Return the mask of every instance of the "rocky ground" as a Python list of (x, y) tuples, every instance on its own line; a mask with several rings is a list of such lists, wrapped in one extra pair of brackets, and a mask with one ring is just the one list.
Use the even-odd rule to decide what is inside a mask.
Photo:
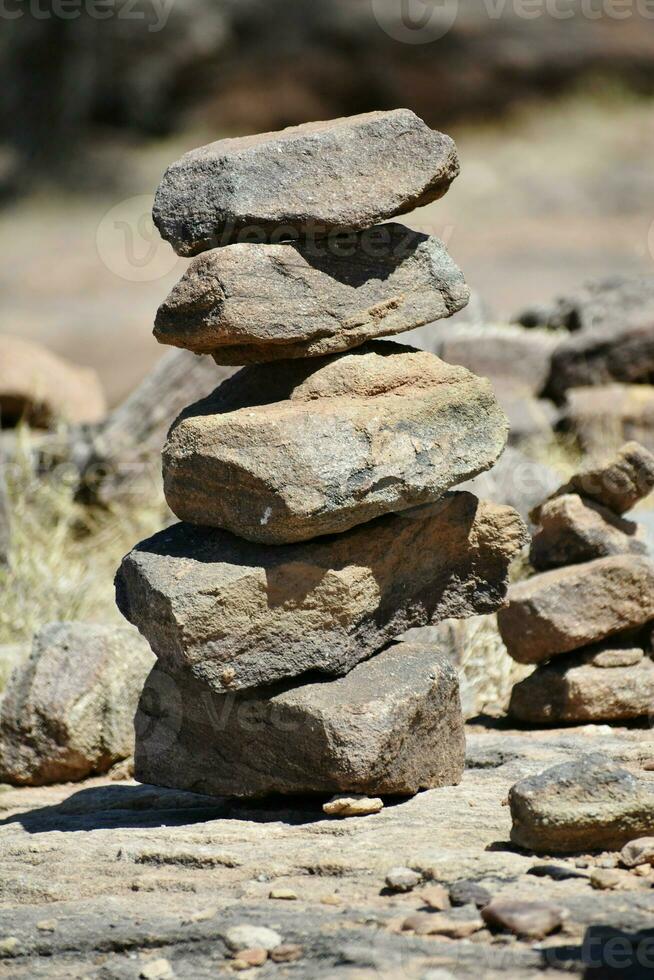
[[(515, 780), (598, 748), (647, 781), (654, 778), (643, 766), (654, 754), (654, 738), (649, 730), (596, 726), (523, 732), (507, 730), (488, 719), (468, 726), (467, 768), (461, 785), (429, 791), (365, 817), (329, 820), (321, 811), (322, 799), (238, 803), (104, 779), (47, 788), (5, 789), (0, 793), (0, 847), (5, 857), (0, 896), (0, 978), (200, 978), (231, 974), (237, 966), (223, 938), (234, 925), (264, 926), (277, 932), (285, 944), (300, 944), (303, 957), (292, 963), (269, 962), (245, 976), (303, 978), (342, 976), (353, 980), (539, 977), (559, 971), (587, 977), (647, 977), (652, 967), (654, 876), (611, 871), (617, 856), (536, 857), (511, 844), (507, 793)], [(435, 881), (448, 887), (463, 878), (481, 884), (495, 898), (553, 903), (565, 912), (563, 928), (540, 942), (482, 928), (463, 940), (403, 932), (403, 920), (425, 905), (420, 894)], [(424, 880), (411, 891), (393, 894), (384, 884), (389, 869), (404, 865), (417, 870)], [(458, 922), (471, 918), (470, 906), (447, 913)]]

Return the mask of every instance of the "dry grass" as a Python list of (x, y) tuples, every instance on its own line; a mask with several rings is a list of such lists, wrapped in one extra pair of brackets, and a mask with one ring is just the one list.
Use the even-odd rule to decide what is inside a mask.
[(63, 620), (83, 620), (101, 622), (122, 621), (114, 603), (113, 578), (122, 556), (140, 539), (161, 528), (167, 517), (162, 497), (138, 510), (116, 508), (111, 511), (86, 508), (75, 501), (75, 483), (68, 468), (61, 467), (45, 476), (38, 474), (34, 463), (33, 438), (29, 429), (25, 428), (17, 433), (17, 448), (7, 472), (7, 480), (12, 533), (8, 569), (0, 569), (0, 645), (29, 642), (34, 632), (47, 622)]

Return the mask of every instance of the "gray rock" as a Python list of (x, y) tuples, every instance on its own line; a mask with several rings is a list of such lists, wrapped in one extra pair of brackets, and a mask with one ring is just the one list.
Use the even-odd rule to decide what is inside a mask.
[(497, 609), (505, 594), (508, 565), (524, 541), (525, 529), (519, 517), (509, 508), (486, 504), (467, 493), (453, 493), (433, 505), (367, 523), (340, 535), (304, 544), (268, 547), (243, 541), (224, 531), (178, 524), (139, 544), (123, 561), (117, 577), (117, 601), (122, 612), (147, 638), (157, 656), (172, 667), (189, 667), (195, 675), (218, 691), (253, 687), (313, 670), (340, 675), (410, 627)]
[[(551, 494), (548, 500), (568, 494), (578, 494), (582, 497), (601, 505), (618, 514), (626, 513), (654, 489), (654, 454), (637, 442), (632, 441), (624, 444), (610, 457), (598, 462), (592, 462), (571, 477), (566, 483)], [(540, 511), (548, 502), (535, 508), (530, 515), (534, 521), (540, 521)]]
[(540, 528), (533, 537), (530, 553), (530, 561), (534, 568), (543, 570), (618, 554), (646, 554), (648, 550), (645, 534), (638, 524), (618, 516), (606, 508), (592, 501), (582, 499), (578, 494), (563, 494), (545, 503), (539, 510)]
[(654, 278), (642, 276), (629, 277), (616, 275), (612, 277), (587, 283), (574, 294), (557, 298), (552, 302), (523, 311), (515, 317), (516, 322), (545, 328), (575, 332), (599, 330), (605, 328), (620, 327), (627, 320), (654, 318)]
[(539, 774), (519, 781), (510, 789), (509, 802), (513, 824), (511, 834), (512, 841), (522, 847), (544, 854), (583, 853), (595, 850), (618, 850), (635, 837), (647, 835), (654, 825), (654, 783), (639, 779), (630, 772), (616, 765), (605, 756), (595, 753), (551, 768)]
[(31, 655), (13, 673), (0, 706), (0, 781), (21, 785), (38, 785), (76, 780), (106, 771), (115, 763), (132, 755), (134, 744), (133, 720), (140, 691), (154, 660), (147, 644), (129, 628), (75, 623), (58, 623), (44, 627), (35, 637)]
[(549, 903), (520, 901), (507, 901), (497, 900), (483, 908), (481, 913), (482, 917), (487, 925), (494, 929), (506, 930), (524, 938), (541, 939), (562, 927), (563, 921), (562, 909)]
[(473, 905), (480, 909), (483, 908), (491, 902), (491, 895), (489, 891), (478, 883), (471, 880), (464, 879), (455, 882), (450, 886), (449, 893), (450, 902), (454, 906), (460, 906)]
[(510, 716), (531, 724), (547, 724), (577, 722), (598, 722), (621, 721), (647, 716), (654, 704), (654, 662), (640, 650), (615, 651), (610, 649), (596, 654), (601, 658), (603, 653), (635, 653), (638, 657), (637, 663), (607, 667), (601, 659), (599, 665), (594, 662), (594, 654), (582, 652), (563, 656), (550, 663), (538, 666), (534, 672), (513, 687), (509, 709)]
[(650, 559), (633, 555), (618, 555), (544, 572), (510, 587), (507, 605), (498, 611), (498, 627), (510, 656), (521, 663), (538, 663), (558, 654), (565, 653), (602, 640), (617, 633), (641, 626), (654, 617), (654, 564)]
[(192, 150), (167, 169), (155, 196), (153, 219), (160, 232), (180, 255), (193, 255), (213, 247), (240, 241), (258, 242), (324, 236), (334, 230), (366, 228), (434, 201), (444, 194), (460, 169), (453, 140), (432, 130), (409, 109), (399, 109), (300, 125), (278, 132), (223, 140)]
[(188, 408), (173, 425), (163, 455), (164, 489), (169, 506), (181, 520), (204, 526), (222, 527), (252, 541), (280, 545), (344, 531), (381, 515), (436, 501), (447, 489), (491, 466), (504, 448), (507, 425), (489, 383), (459, 367), (447, 365), (433, 355), (387, 342), (374, 342), (351, 352), (326, 358), (253, 366), (243, 369), (208, 398)]
[(397, 867), (391, 869), (385, 876), (386, 887), (395, 892), (409, 892), (419, 884), (422, 878), (421, 874), (407, 867)]
[(387, 224), (344, 236), (344, 240), (315, 239), (276, 245), (238, 244), (209, 251), (194, 259), (157, 313), (154, 332), (158, 342), (212, 355), (218, 364), (241, 364), (320, 355), (346, 350), (381, 335), (393, 335), (452, 314), (465, 307), (469, 292), (462, 275), (440, 241), (397, 224)]
[(232, 926), (223, 933), (223, 939), (230, 950), (235, 951), (258, 948), (270, 951), (282, 943), (282, 937), (274, 930), (265, 927), (252, 925), (245, 923), (244, 924)]
[(629, 868), (634, 868), (646, 864), (654, 865), (654, 837), (650, 836), (648, 837), (643, 837), (632, 840), (623, 846), (620, 856), (622, 864)]
[(492, 469), (461, 485), (461, 489), (466, 489), (483, 499), (513, 507), (525, 521), (529, 521), (531, 510), (560, 485), (560, 475), (553, 469), (528, 457), (518, 449), (508, 446)]
[(464, 739), (456, 673), (448, 663), (426, 647), (395, 645), (355, 667), (347, 676), (328, 682), (313, 682), (276, 692), (261, 692), (248, 697), (215, 694), (189, 674), (170, 676), (158, 665), (152, 672), (144, 689), (136, 721), (137, 738), (135, 762), (136, 778), (145, 782), (216, 795), (263, 796), (272, 793), (316, 793), (413, 794), (420, 789), (458, 783), (464, 768)]

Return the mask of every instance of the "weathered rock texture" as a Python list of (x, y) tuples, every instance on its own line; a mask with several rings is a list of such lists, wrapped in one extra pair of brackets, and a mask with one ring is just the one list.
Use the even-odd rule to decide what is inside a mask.
[(217, 795), (260, 796), (272, 792), (345, 792), (385, 794), (414, 794), (417, 790), (458, 783), (463, 773), (464, 741), (456, 671), (431, 648), (400, 643), (357, 666), (345, 677), (327, 682), (313, 682), (274, 693), (255, 693), (251, 698), (212, 693), (188, 674), (167, 675), (159, 665), (153, 670), (144, 689), (136, 721), (137, 734), (136, 775), (143, 782)]
[(432, 130), (410, 110), (401, 109), (306, 124), (276, 132), (223, 140), (192, 150), (167, 169), (155, 196), (153, 219), (160, 232), (180, 255), (190, 256), (213, 247), (238, 241), (261, 242), (326, 235), (333, 229), (363, 229), (437, 199), (445, 193), (460, 168), (452, 139)]
[(76, 623), (59, 623), (44, 627), (36, 637), (30, 657), (13, 672), (0, 708), (0, 782), (33, 785), (75, 780), (106, 771), (115, 763), (132, 755), (134, 743), (133, 720), (140, 692), (154, 659), (147, 645), (132, 629)]
[(440, 241), (394, 223), (347, 235), (343, 240), (320, 239), (282, 244), (237, 244), (207, 252), (195, 259), (158, 311), (155, 323), (155, 337), (162, 343), (213, 355), (217, 363), (238, 365), (287, 358), (314, 356), (345, 350), (382, 335), (392, 335), (453, 314), (465, 306), (470, 295), (462, 275)]
[[(563, 656), (550, 663), (539, 666), (534, 672), (513, 687), (509, 709), (510, 715), (523, 722), (535, 724), (550, 724), (572, 722), (626, 720), (646, 716), (654, 709), (654, 662), (639, 649), (609, 649), (598, 653), (576, 653)], [(616, 654), (616, 666), (610, 666), (610, 659), (602, 659), (602, 654)]]
[(13, 425), (22, 420), (37, 428), (47, 428), (60, 419), (69, 422), (97, 422), (106, 414), (105, 398), (98, 378), (93, 370), (79, 367), (61, 359), (43, 347), (13, 336), (0, 335), (0, 424), (4, 427)]
[(499, 630), (511, 656), (520, 663), (538, 663), (555, 655), (571, 651), (625, 630), (643, 625), (654, 618), (654, 563), (644, 557), (619, 555), (548, 571), (512, 586), (509, 591), (508, 604), (497, 613)]
[(617, 850), (633, 838), (651, 833), (654, 823), (654, 783), (639, 779), (627, 770), (615, 765), (605, 755), (593, 754), (551, 768), (537, 775), (519, 781), (510, 790), (509, 803), (513, 824), (510, 838), (518, 845), (545, 854), (585, 852), (592, 850)]
[[(551, 495), (549, 500), (568, 494), (578, 494), (605, 507), (619, 515), (627, 512), (654, 489), (654, 454), (637, 442), (632, 441), (624, 444), (610, 459), (589, 465), (571, 477), (567, 482)], [(548, 502), (533, 509), (531, 516), (537, 522), (540, 518), (541, 509), (547, 506)]]
[(169, 506), (180, 519), (195, 524), (222, 527), (253, 541), (281, 544), (343, 531), (381, 515), (432, 502), (451, 487), (491, 467), (505, 445), (507, 425), (489, 383), (456, 366), (446, 365), (433, 355), (386, 342), (377, 342), (350, 353), (329, 358), (248, 367), (220, 387), (213, 395), (186, 410), (172, 428), (163, 456), (164, 489)]
[(563, 494), (545, 503), (539, 510), (540, 528), (533, 537), (530, 553), (531, 564), (539, 570), (588, 561), (597, 558), (620, 554), (644, 554), (648, 551), (645, 534), (638, 524), (620, 517), (601, 505), (584, 499), (576, 494)]
[(124, 559), (117, 577), (117, 601), (122, 613), (142, 631), (161, 660), (172, 667), (190, 667), (195, 676), (218, 691), (253, 687), (314, 670), (333, 675), (343, 674), (409, 627), (496, 609), (505, 596), (508, 565), (524, 541), (526, 528), (510, 508), (486, 504), (467, 493), (452, 493), (435, 504), (399, 515), (383, 517), (334, 537), (305, 544), (269, 547), (245, 542), (224, 531), (179, 524), (143, 542)]

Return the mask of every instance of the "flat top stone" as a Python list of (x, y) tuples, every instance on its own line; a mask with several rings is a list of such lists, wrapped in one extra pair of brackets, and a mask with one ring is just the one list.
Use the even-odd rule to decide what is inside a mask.
[(399, 109), (305, 124), (277, 132), (223, 140), (190, 151), (167, 169), (155, 196), (153, 218), (161, 233), (181, 255), (193, 255), (212, 247), (239, 241), (263, 241), (301, 238), (310, 233), (320, 237), (335, 228), (362, 229), (440, 198), (445, 193), (460, 168), (452, 139), (432, 130), (409, 109)]
[(491, 467), (505, 446), (507, 424), (489, 383), (432, 355), (388, 342), (374, 342), (344, 355), (247, 367), (202, 401), (186, 410), (173, 425), (163, 455), (164, 488), (169, 506), (181, 520), (200, 525), (222, 527), (253, 541), (282, 544), (343, 531), (381, 515), (432, 502), (451, 487)]

